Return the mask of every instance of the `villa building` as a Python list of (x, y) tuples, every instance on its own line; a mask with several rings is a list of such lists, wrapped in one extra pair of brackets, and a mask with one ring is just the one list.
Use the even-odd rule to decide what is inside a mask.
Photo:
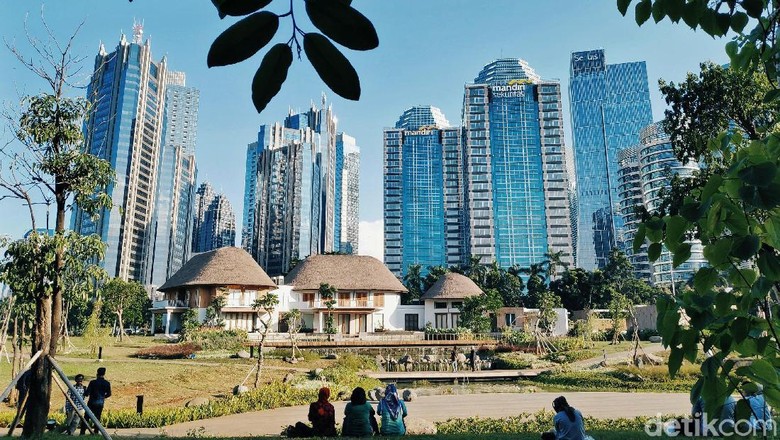
[(158, 289), (165, 296), (160, 300), (154, 301), (152, 309), (152, 332), (154, 333), (155, 315), (162, 314), (166, 334), (180, 330), (182, 326), (182, 315), (189, 309), (195, 309), (198, 320), (202, 322), (206, 316), (206, 310), (217, 295), (226, 296), (225, 306), (220, 310), (227, 329), (242, 329), (250, 332), (258, 327), (256, 312), (251, 308), (254, 301), (271, 290), (276, 289), (276, 285), (266, 273), (245, 250), (235, 247), (226, 247), (195, 255), (178, 271)]
[(460, 310), (465, 298), (481, 295), (483, 291), (469, 278), (461, 274), (449, 272), (439, 278), (421, 297), (424, 303), (424, 308), (426, 319), (435, 328), (457, 328), (459, 324)]

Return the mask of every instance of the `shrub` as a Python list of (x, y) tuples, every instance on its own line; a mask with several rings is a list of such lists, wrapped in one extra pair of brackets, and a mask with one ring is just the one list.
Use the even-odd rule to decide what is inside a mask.
[(574, 349), (576, 350), (552, 352), (545, 355), (543, 359), (558, 363), (570, 363), (579, 361), (598, 357), (603, 354), (601, 350), (595, 349)]
[(200, 327), (187, 332), (188, 340), (200, 345), (205, 350), (226, 350), (230, 351), (243, 349), (243, 344), (247, 341), (247, 331), (238, 329), (226, 330), (222, 328), (204, 327)]
[(322, 378), (333, 384), (341, 390), (350, 391), (356, 387), (360, 386), (367, 390), (382, 385), (379, 380), (368, 378), (359, 373), (364, 370), (376, 370), (376, 362), (371, 357), (347, 354), (340, 358), (332, 365), (324, 369), (321, 375)]
[(169, 344), (149, 347), (135, 352), (135, 357), (146, 359), (179, 359), (191, 357), (196, 352), (201, 350), (201, 347), (197, 344), (190, 342), (185, 343)]
[(648, 341), (651, 336), (660, 336), (660, 334), (657, 330), (648, 328), (646, 328), (638, 331), (639, 337), (641, 341)]
[(517, 369), (540, 368), (546, 367), (550, 365), (549, 363), (539, 359), (534, 354), (519, 352), (511, 352), (509, 353), (502, 353), (498, 355), (493, 359), (492, 364), (493, 368), (498, 369)]
[(544, 372), (529, 380), (535, 384), (550, 386), (561, 390), (584, 391), (644, 391), (689, 392), (696, 380), (695, 366), (692, 366), (690, 376), (683, 377), (669, 378), (667, 373), (660, 373), (661, 367), (657, 376), (645, 374), (645, 369), (639, 370), (635, 374), (629, 372), (634, 370), (594, 371)]

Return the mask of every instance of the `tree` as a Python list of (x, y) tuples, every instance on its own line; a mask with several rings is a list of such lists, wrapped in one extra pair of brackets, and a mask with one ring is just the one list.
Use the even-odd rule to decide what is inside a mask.
[(101, 296), (103, 303), (104, 310), (109, 312), (115, 316), (118, 328), (117, 335), (120, 342), (127, 336), (124, 330), (126, 324), (137, 324), (143, 321), (145, 311), (148, 307), (148, 294), (142, 285), (134, 281), (125, 281), (119, 278), (113, 278), (101, 288)]
[(524, 307), (537, 308), (542, 295), (547, 289), (544, 277), (544, 266), (540, 263), (534, 263), (527, 268), (521, 269), (521, 272), (529, 276), (526, 282), (527, 293), (522, 302)]
[[(640, 0), (635, 5), (635, 19), (641, 26), (652, 14), (656, 22), (668, 17), (673, 23), (683, 19), (691, 28), (699, 27), (710, 36), (724, 36), (732, 29), (737, 36), (726, 44), (731, 69), (751, 75), (762, 72), (771, 86), (761, 100), (770, 106), (765, 110), (770, 117), (752, 118), (748, 100), (733, 106), (736, 113), (728, 115), (729, 128), (709, 123), (707, 117), (695, 118), (700, 107), (680, 108), (681, 118), (688, 126), (680, 124), (680, 139), (689, 151), (676, 151), (681, 158), (690, 153), (698, 159), (704, 145), (723, 167), (708, 175), (702, 185), (691, 189), (684, 197), (675, 201), (675, 210), (648, 216), (639, 227), (634, 245), (635, 250), (648, 241), (651, 260), (657, 259), (663, 244), (673, 255), (673, 266), (677, 267), (690, 257), (691, 247), (687, 240), (691, 234), (701, 240), (709, 266), (698, 270), (694, 277), (692, 290), (683, 289), (675, 296), (662, 296), (657, 299), (658, 323), (665, 345), (670, 348), (669, 372), (674, 377), (684, 360), (695, 362), (700, 347), (709, 356), (701, 365), (701, 376), (691, 391), (691, 401), (703, 397), (706, 412), (715, 413), (725, 398), (736, 391), (741, 394), (761, 384), (768, 404), (780, 406), (780, 387), (776, 365), (780, 365), (780, 338), (778, 334), (778, 289), (780, 285), (780, 178), (780, 135), (774, 122), (780, 115), (776, 107), (780, 102), (777, 59), (780, 52), (776, 39), (780, 16), (779, 2), (760, 0), (697, 2), (671, 2), (660, 0)], [(752, 411), (744, 399), (736, 407), (737, 419), (747, 418)], [(756, 126), (754, 130), (732, 117), (741, 113)], [(618, 0), (619, 11), (625, 15), (633, 0)], [(713, 87), (697, 93), (727, 99)], [(722, 274), (728, 279), (729, 290), (716, 286)], [(673, 115), (668, 118), (670, 126), (676, 124)]]
[(35, 284), (35, 323), (33, 327), (32, 351), (42, 351), (42, 355), (32, 367), (26, 422), (22, 434), (25, 438), (42, 436), (46, 425), (50, 404), (52, 369), (47, 355), (55, 356), (63, 328), (63, 276), (66, 258), (65, 215), (68, 208), (75, 200), (87, 214), (95, 215), (103, 208), (111, 207), (110, 197), (104, 190), (115, 178), (109, 162), (82, 151), (82, 120), (89, 110), (84, 100), (67, 98), (66, 92), (83, 59), (71, 55), (71, 49), (77, 30), (64, 45), (54, 39), (52, 31), (47, 27), (49, 41), (41, 41), (28, 36), (28, 41), (40, 59), (38, 61), (25, 56), (17, 47), (8, 47), (23, 66), (44, 80), (48, 88), (47, 92), (25, 98), (20, 104), (20, 116), (6, 118), (18, 142), (3, 146), (0, 152), (3, 161), (0, 172), (0, 187), (6, 192), (2, 197), (20, 198), (29, 210), (32, 230), (37, 228), (33, 206), (38, 203), (48, 206), (53, 203), (55, 208), (54, 237), (38, 241), (51, 241), (46, 246), (54, 256), (48, 263), (53, 269), (39, 268), (51, 275), (44, 282)]
[(621, 325), (630, 314), (630, 310), (633, 306), (632, 302), (624, 295), (618, 292), (614, 292), (611, 300), (609, 304), (609, 309), (611, 321), (612, 339), (611, 344), (617, 344), (621, 330)]
[(110, 330), (101, 326), (100, 315), (102, 310), (103, 304), (101, 300), (97, 300), (93, 305), (92, 311), (87, 321), (83, 335), (84, 339), (87, 343), (91, 356), (95, 355), (99, 347), (103, 345), (107, 338)]
[(560, 298), (551, 292), (545, 291), (540, 294), (538, 305), (539, 312), (538, 319), (538, 326), (545, 334), (551, 334), (555, 327), (558, 315), (555, 309), (562, 307)]
[(255, 300), (252, 306), (255, 311), (260, 327), (260, 339), (258, 351), (258, 358), (256, 366), (256, 371), (254, 385), (255, 389), (259, 386), (259, 382), (264, 362), (264, 355), (263, 351), (267, 336), (271, 328), (271, 323), (274, 311), (279, 303), (279, 299), (277, 295), (268, 291), (262, 297)]
[(558, 278), (557, 277), (559, 269), (568, 270), (570, 263), (563, 260), (563, 251), (554, 252), (552, 249), (550, 249), (544, 254), (545, 260), (541, 263), (546, 267), (545, 272), (548, 280), (553, 281)]
[(428, 266), (428, 272), (424, 279), (423, 285), (424, 291), (428, 291), (438, 280), (441, 277), (449, 271), (448, 267), (442, 266)]
[(495, 314), (503, 305), (501, 298), (497, 291), (491, 289), (483, 292), (482, 294), (465, 298), (460, 308), (460, 326), (470, 329), (473, 333), (488, 333), (491, 329), (491, 320), (490, 313)]
[(221, 311), (224, 307), (226, 303), (226, 299), (223, 291), (222, 294), (216, 295), (206, 309), (205, 319), (202, 325), (209, 327), (220, 328), (220, 329), (224, 327), (224, 320), (222, 316)]
[(470, 278), (479, 286), (485, 285), (485, 279), (487, 271), (486, 267), (481, 263), (481, 257), (472, 255), (466, 265), (464, 265), (463, 274)]
[(412, 264), (408, 266), (407, 272), (403, 277), (403, 281), (405, 286), (409, 291), (407, 295), (403, 295), (401, 299), (403, 304), (410, 304), (421, 297), (423, 294), (423, 278), (421, 272), (421, 265), (417, 264)]
[(327, 308), (328, 313), (325, 324), (325, 332), (330, 335), (336, 333), (336, 329), (334, 324), (334, 320), (332, 314), (333, 308), (337, 302), (335, 299), (339, 291), (334, 287), (326, 283), (321, 283), (318, 291), (320, 299)]
[(594, 284), (594, 274), (581, 268), (574, 268), (564, 272), (560, 278), (550, 283), (549, 289), (559, 297), (560, 296), (563, 307), (570, 311), (576, 311), (594, 308), (592, 300), (594, 291), (598, 288)]
[[(276, 44), (266, 53), (252, 82), (252, 98), (257, 111), (261, 112), (275, 95), (280, 91), (293, 60), (293, 44), (299, 58), (303, 50), (320, 77), (331, 90), (346, 99), (358, 100), (360, 96), (360, 82), (355, 69), (328, 38), (352, 50), (370, 50), (378, 47), (379, 41), (373, 25), (368, 19), (350, 5), (349, 1), (307, 0), (305, 4), (306, 12), (313, 25), (325, 35), (314, 32), (304, 32), (298, 25), (301, 21), (296, 21), (294, 2), (290, 0), (290, 11), (279, 15), (266, 11), (256, 12), (269, 4), (270, 0), (250, 2), (243, 0), (213, 0), (220, 17), (250, 15), (234, 24), (216, 38), (208, 52), (207, 63), (209, 67), (230, 65), (246, 60), (270, 43), (279, 28), (280, 18), (291, 17), (292, 35), (287, 41)], [(303, 41), (302, 48), (299, 39), (299, 34)]]
[(293, 358), (297, 358), (296, 352), (300, 352), (297, 346), (297, 336), (303, 325), (302, 315), (299, 309), (294, 308), (285, 314), (284, 319), (287, 325), (288, 332), (291, 343), (291, 355)]

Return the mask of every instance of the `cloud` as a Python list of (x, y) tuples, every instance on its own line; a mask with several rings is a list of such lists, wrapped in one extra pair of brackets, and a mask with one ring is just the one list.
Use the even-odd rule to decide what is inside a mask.
[(359, 226), (359, 254), (373, 256), (383, 262), (384, 241), (383, 243), (383, 220), (376, 220), (374, 221), (360, 221)]

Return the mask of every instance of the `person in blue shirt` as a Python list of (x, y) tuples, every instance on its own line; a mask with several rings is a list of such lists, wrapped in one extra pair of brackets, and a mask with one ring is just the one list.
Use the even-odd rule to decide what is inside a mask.
[(690, 433), (690, 435), (700, 435), (704, 436), (711, 435), (723, 435), (734, 430), (734, 424), (736, 401), (733, 396), (728, 396), (724, 401), (719, 417), (714, 426), (715, 432), (708, 432), (710, 426), (714, 418), (708, 415), (705, 419), (705, 404), (703, 398), (699, 397), (692, 408), (692, 414), (693, 418), (697, 423), (697, 427), (698, 431), (694, 433)]
[(390, 384), (386, 386), (385, 395), (378, 404), (377, 409), (377, 413), (381, 418), (381, 422), (380, 435), (399, 436), (405, 435), (406, 431), (404, 420), (408, 413), (405, 404), (399, 397), (397, 389), (395, 384)]
[(560, 396), (553, 400), (553, 409), (557, 412), (553, 418), (554, 431), (548, 432), (542, 434), (542, 440), (585, 440), (592, 439), (585, 433), (584, 420), (580, 411), (570, 406), (564, 396)]
[(766, 432), (771, 432), (773, 429), (774, 422), (772, 418), (772, 413), (771, 409), (766, 402), (763, 392), (763, 387), (758, 385), (755, 391), (746, 392), (745, 399), (749, 403), (751, 410), (751, 414), (749, 422), (755, 430), (755, 434), (761, 435)]

